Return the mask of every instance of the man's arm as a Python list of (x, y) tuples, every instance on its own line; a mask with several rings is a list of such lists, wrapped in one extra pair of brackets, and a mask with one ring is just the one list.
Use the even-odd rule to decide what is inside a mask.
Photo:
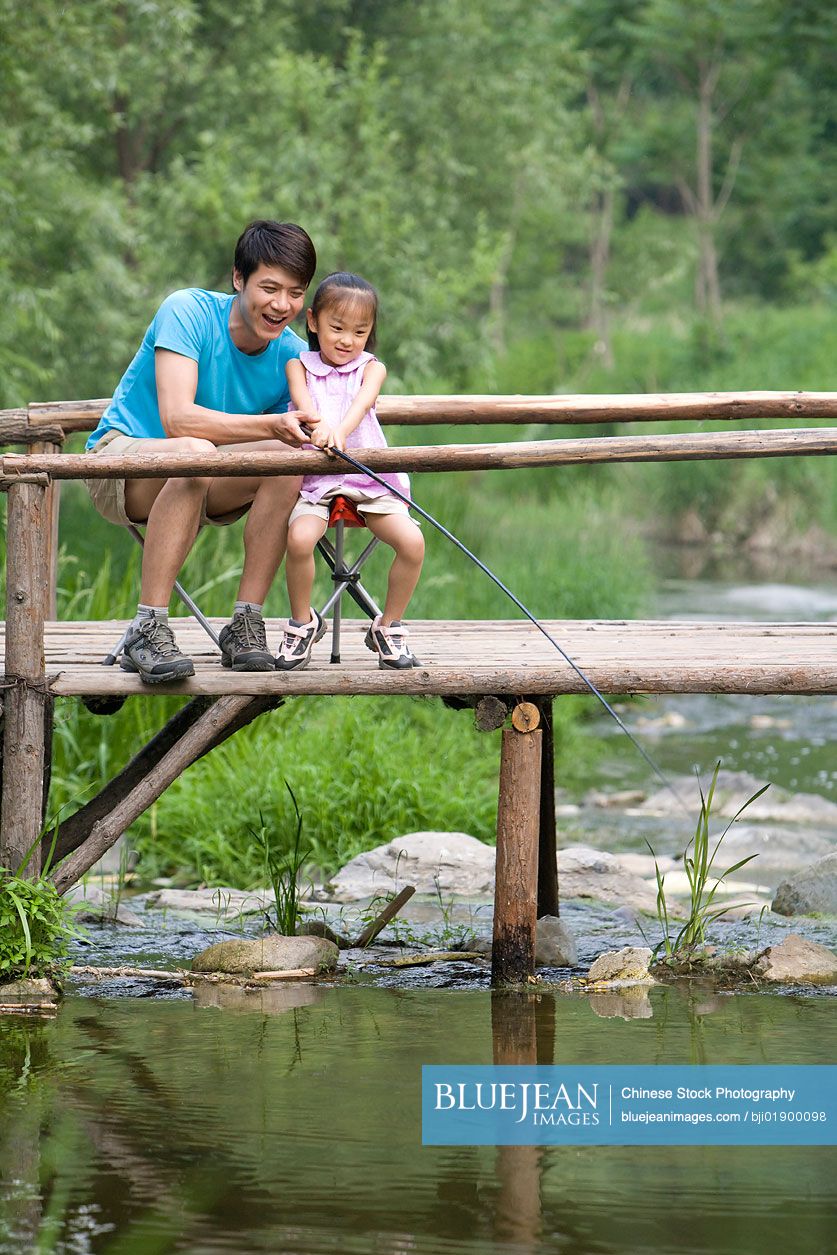
[(169, 437), (195, 437), (209, 440), (218, 445), (242, 443), (264, 439), (278, 439), (297, 448), (308, 442), (309, 438), (301, 428), (300, 421), (315, 426), (318, 418), (301, 411), (290, 411), (283, 414), (231, 415), (195, 404), (198, 381), (198, 364), (193, 359), (170, 350), (155, 349), (155, 371), (159, 411), (163, 428)]

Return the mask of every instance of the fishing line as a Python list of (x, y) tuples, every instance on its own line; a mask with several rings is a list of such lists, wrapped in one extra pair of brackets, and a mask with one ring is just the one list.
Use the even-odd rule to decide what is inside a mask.
[(677, 800), (686, 813), (690, 813), (687, 805), (650, 755), (628, 728), (619, 715), (595, 685), (536, 617), (490, 568), (450, 531), (428, 512), (347, 452), (332, 447), (331, 452), (386, 489), (416, 512), (452, 543), (484, 573), (515, 605), (542, 634), (559, 653), (617, 724), (665, 787)]

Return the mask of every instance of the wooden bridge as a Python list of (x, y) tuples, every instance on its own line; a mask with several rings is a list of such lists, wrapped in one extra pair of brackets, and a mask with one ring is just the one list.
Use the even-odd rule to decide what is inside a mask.
[[(62, 479), (302, 473), (334, 469), (324, 454), (308, 452), (177, 454), (90, 457), (60, 451), (66, 434), (94, 428), (107, 401), (40, 404), (0, 414), (0, 442), (29, 445), (29, 453), (2, 456), (0, 484), (9, 496), (7, 535), (7, 621), (3, 635), (4, 719), (0, 865), (17, 866), (31, 848), (30, 871), (40, 866), (38, 843), (49, 771), (53, 702), (58, 697), (113, 701), (143, 692), (175, 693), (191, 699), (100, 793), (60, 825), (53, 878), (62, 892), (71, 886), (192, 762), (289, 696), (309, 694), (418, 694), (439, 696), (451, 705), (475, 709), (478, 727), (504, 728), (500, 770), (493, 966), (494, 983), (519, 983), (533, 972), (536, 917), (558, 912), (551, 718), (554, 697), (586, 690), (582, 679), (529, 621), (411, 623), (411, 644), (423, 665), (409, 672), (382, 672), (361, 642), (366, 625), (344, 621), (341, 666), (328, 664), (328, 640), (321, 642), (308, 669), (295, 673), (234, 673), (222, 670), (218, 654), (193, 619), (178, 620), (178, 640), (195, 661), (194, 678), (148, 690), (135, 675), (101, 665), (125, 626), (116, 622), (55, 622), (58, 487)], [(620, 621), (552, 621), (545, 626), (592, 682), (606, 693), (837, 693), (837, 624)], [(542, 468), (589, 463), (832, 455), (837, 452), (837, 427), (721, 431), (390, 448), (359, 454), (376, 471)], [(383, 397), (378, 409), (383, 423), (523, 424), (837, 417), (837, 393), (745, 393), (617, 397)], [(268, 638), (278, 639), (282, 626), (268, 622)]]

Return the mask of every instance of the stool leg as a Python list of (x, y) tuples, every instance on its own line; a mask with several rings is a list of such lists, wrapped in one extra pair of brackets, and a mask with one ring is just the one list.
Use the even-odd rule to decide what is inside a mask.
[[(334, 605), (332, 621), (332, 647), (330, 660), (332, 664), (340, 663), (340, 633), (342, 614), (342, 589)], [(341, 576), (346, 570), (344, 556), (344, 524), (342, 520), (336, 523), (335, 530), (335, 560), (334, 573)]]

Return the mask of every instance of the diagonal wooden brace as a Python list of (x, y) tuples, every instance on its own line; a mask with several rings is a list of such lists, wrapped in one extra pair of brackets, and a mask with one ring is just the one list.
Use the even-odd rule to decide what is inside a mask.
[(51, 874), (59, 893), (63, 894), (89, 870), (138, 816), (146, 810), (184, 770), (211, 747), (228, 725), (240, 717), (253, 700), (248, 696), (226, 696), (217, 700), (121, 800), (110, 813), (94, 823), (89, 835), (80, 847), (66, 857)]

